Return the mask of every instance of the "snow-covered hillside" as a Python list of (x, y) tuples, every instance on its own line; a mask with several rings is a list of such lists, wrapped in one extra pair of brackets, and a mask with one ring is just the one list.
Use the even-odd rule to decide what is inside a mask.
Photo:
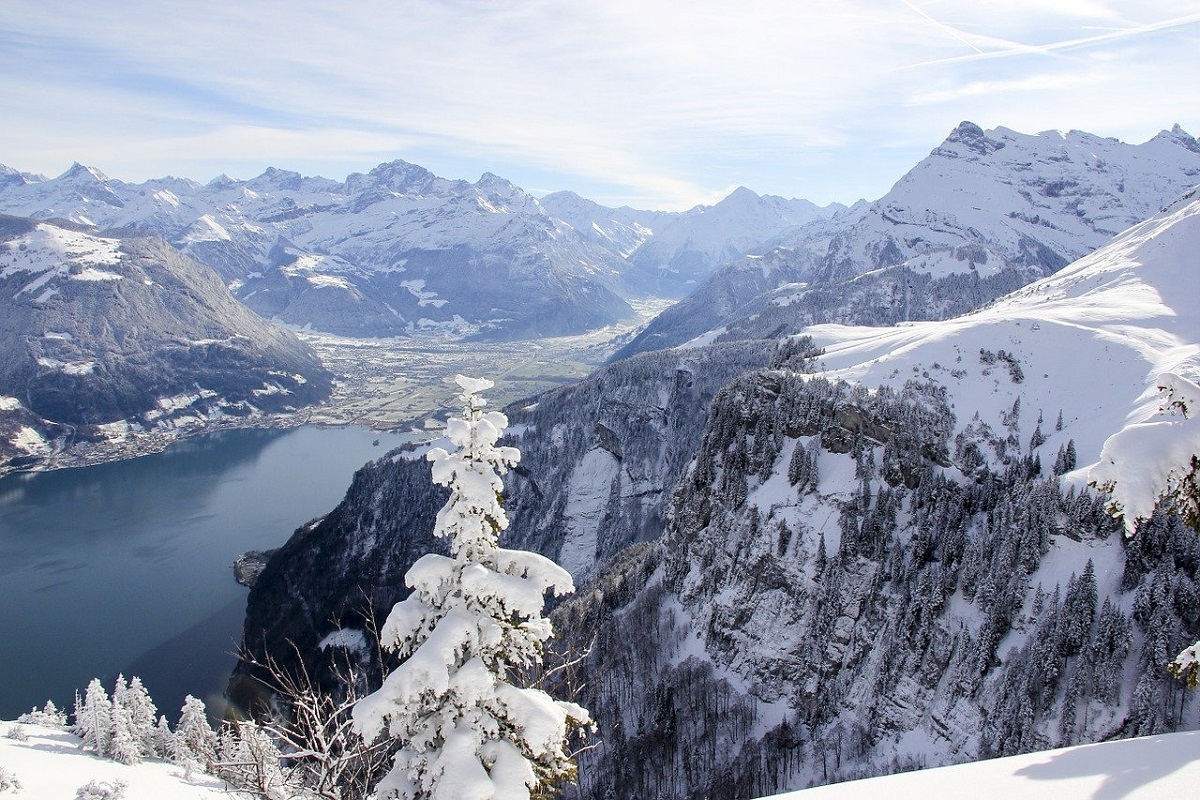
[[(1098, 798), (1121, 798), (1125, 800), (1181, 800), (1194, 797), (1200, 781), (1200, 732), (1187, 732), (1065, 748), (948, 767), (915, 771), (891, 776), (854, 781), (772, 796), (769, 800), (873, 800), (882, 796), (899, 800), (927, 800), (934, 797), (972, 797), (991, 800), (1052, 795), (1057, 800), (1094, 800)], [(230, 796), (230, 787), (198, 770), (190, 771), (158, 760), (129, 766), (82, 751), (80, 740), (68, 732), (0, 721), (0, 782), (0, 794), (33, 800), (67, 800), (88, 783), (115, 785), (119, 781), (125, 782), (124, 800), (195, 800)], [(5, 776), (20, 783), (20, 789), (3, 789)], [(18, 739), (7, 735), (19, 727)]]
[[(970, 410), (974, 417), (959, 419), (960, 430), (972, 424), (1000, 432), (1019, 397), (1022, 415), (1038, 414), (1050, 448), (1073, 438), (1079, 466), (1064, 477), (1081, 488), (1089, 482), (1114, 483), (1116, 501), (1129, 512), (1131, 527), (1135, 518), (1148, 516), (1172, 469), (1176, 475), (1187, 474), (1191, 454), (1200, 452), (1200, 431), (1169, 405), (1166, 387), (1200, 397), (1192, 386), (1200, 380), (1200, 312), (1195, 253), (1200, 252), (1200, 199), (1194, 191), (1160, 214), (1126, 232), (1108, 246), (978, 312), (957, 319), (880, 328), (827, 325), (808, 329), (816, 344), (824, 348), (823, 375), (866, 385), (899, 384), (915, 377), (945, 385), (956, 408)], [(1132, 439), (1151, 437), (1155, 447), (1138, 447)], [(1058, 411), (1064, 411), (1061, 429), (1055, 424)]]
[(293, 410), (328, 397), (331, 378), (312, 351), (290, 332), (257, 316), (230, 296), (215, 272), (151, 236), (98, 236), (83, 229), (0, 215), (0, 406), (0, 471), (9, 465), (30, 466), (73, 443), (125, 438), (138, 432), (172, 430), (223, 417), (257, 417), (265, 413)]
[(1059, 800), (1180, 800), (1195, 797), (1200, 786), (1200, 732), (1187, 732), (1052, 750), (838, 784), (774, 796), (771, 800), (874, 800), (883, 796), (892, 800), (971, 797), (983, 800), (1010, 800), (1014, 798), (1052, 797)]
[[(808, 373), (779, 368), (742, 376), (717, 395), (692, 471), (677, 488), (664, 541), (620, 556), (599, 572), (594, 588), (560, 607), (556, 621), (575, 648), (591, 642), (584, 701), (598, 719), (609, 719), (605, 746), (584, 754), (581, 796), (638, 795), (737, 797), (901, 770), (1196, 726), (1196, 702), (1164, 667), (1197, 633), (1200, 541), (1155, 499), (1171, 469), (1186, 473), (1198, 444), (1190, 421), (1173, 415), (1159, 384), (1194, 404), (1200, 349), (1194, 254), (1200, 245), (1200, 198), (1188, 196), (1091, 255), (991, 306), (958, 319), (879, 328), (819, 325), (803, 345), (825, 348)], [(1115, 481), (1115, 494), (1137, 534), (1127, 542), (1088, 480)]]
[[(12, 722), (0, 722), (0, 795), (18, 800), (69, 800), (77, 797), (80, 789), (89, 784), (95, 785), (96, 789), (85, 797), (101, 800), (104, 789), (112, 790), (119, 782), (124, 784), (122, 800), (203, 800), (207, 798), (231, 798), (231, 787), (200, 770), (192, 770), (157, 760), (130, 766), (83, 751), (81, 740), (68, 731)], [(14, 786), (5, 787), (6, 776)]]

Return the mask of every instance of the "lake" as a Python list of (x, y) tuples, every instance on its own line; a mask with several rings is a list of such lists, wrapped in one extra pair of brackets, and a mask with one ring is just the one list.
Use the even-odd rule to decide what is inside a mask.
[(76, 689), (83, 690), (92, 677), (100, 677), (110, 692), (117, 672), (140, 676), (164, 715), (174, 724), (185, 693), (217, 703), (234, 662), (248, 590), (235, 582), (230, 564), (241, 551), (280, 547), (298, 526), (331, 510), (342, 498), (356, 469), (410, 438), (406, 435), (381, 434), (361, 427), (330, 428), (302, 427), (288, 430), (234, 430), (211, 433), (177, 443), (162, 453), (84, 468), (5, 476), (0, 482), (0, 719), (9, 719), (50, 699), (69, 710)]

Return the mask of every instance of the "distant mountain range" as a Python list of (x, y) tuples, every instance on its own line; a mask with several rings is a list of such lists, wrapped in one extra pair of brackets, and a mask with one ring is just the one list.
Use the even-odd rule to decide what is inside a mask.
[(74, 443), (125, 438), (130, 434), (167, 430), (224, 418), (251, 418), (273, 412), (294, 410), (329, 396), (332, 378), (312, 352), (289, 331), (254, 314), (231, 296), (215, 272), (152, 235), (96, 235), (80, 225), (48, 223), (0, 215), (0, 467), (31, 465)]
[(1002, 127), (988, 132), (965, 121), (877, 202), (787, 230), (773, 240), (779, 245), (729, 263), (711, 275), (693, 294), (665, 312), (615, 357), (678, 345), (712, 329), (719, 339), (766, 337), (798, 332), (808, 325), (825, 322), (884, 324), (916, 319), (942, 319), (965, 312), (1059, 268), (1103, 244), (1120, 231), (1144, 219), (1200, 181), (1200, 143), (1177, 126), (1137, 146), (1076, 131), (1024, 135)]
[(557, 335), (594, 329), (633, 316), (627, 298), (650, 295), (681, 296), (724, 260), (744, 254), (799, 221), (837, 211), (739, 190), (717, 205), (678, 214), (606, 208), (566, 192), (539, 201), (505, 179), (487, 173), (477, 183), (442, 179), (416, 165), (397, 160), (339, 182), (272, 168), (247, 182), (220, 177), (205, 185), (174, 177), (129, 184), (78, 164), (52, 180), (0, 166), (0, 211), (41, 219), (58, 218), (103, 229), (129, 227), (158, 234), (184, 252), (216, 269), (236, 296), (260, 314), (296, 326), (355, 336), (392, 336), (424, 330), (442, 330), (497, 338)]

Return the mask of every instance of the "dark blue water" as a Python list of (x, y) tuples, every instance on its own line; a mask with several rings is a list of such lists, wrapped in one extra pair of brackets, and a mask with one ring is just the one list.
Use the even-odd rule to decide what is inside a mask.
[(331, 510), (340, 501), (357, 467), (401, 443), (402, 438), (362, 429), (305, 427), (289, 430), (240, 430), (219, 432), (182, 442), (162, 453), (116, 463), (38, 474), (10, 475), (0, 480), (0, 715), (5, 720), (51, 699), (64, 708), (92, 677), (101, 677), (109, 689), (116, 674), (140, 675), (162, 712), (174, 721), (186, 693), (213, 701), (219, 696), (232, 664), (248, 591), (235, 583), (230, 564), (241, 551), (279, 547), (300, 524)]

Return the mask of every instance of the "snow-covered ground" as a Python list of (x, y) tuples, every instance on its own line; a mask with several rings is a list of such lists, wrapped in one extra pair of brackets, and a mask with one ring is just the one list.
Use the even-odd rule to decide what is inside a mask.
[[(151, 761), (132, 766), (97, 757), (82, 750), (80, 739), (69, 732), (10, 722), (0, 722), (0, 796), (17, 800), (72, 800), (82, 786), (94, 781), (101, 785), (125, 781), (124, 800), (203, 800), (207, 798), (230, 798), (232, 790), (223, 782), (200, 771), (189, 774), (181, 767), (161, 761)], [(5, 771), (9, 780), (15, 778), (21, 788), (4, 790)], [(25, 739), (13, 738), (17, 730)]]
[(888, 798), (892, 800), (928, 800), (932, 798), (1052, 798), (1062, 800), (1180, 800), (1200, 796), (1200, 732), (1194, 731), (1073, 747), (837, 784), (773, 796), (773, 800), (865, 800), (869, 798)]
[[(929, 379), (946, 386), (959, 415), (959, 428), (975, 421), (1001, 432), (1019, 397), (1022, 419), (1040, 418), (1040, 429), (1047, 438), (1042, 452), (1052, 454), (1070, 438), (1078, 451), (1078, 469), (1065, 477), (1078, 484), (1112, 485), (1114, 498), (1130, 522), (1149, 513), (1160, 490), (1189, 469), (1187, 456), (1200, 450), (1200, 424), (1194, 414), (1187, 420), (1170, 406), (1173, 399), (1194, 405), (1200, 393), (1200, 315), (1197, 311), (1194, 252), (1200, 245), (1200, 201), (1194, 191), (1160, 214), (1134, 227), (1090, 255), (980, 311), (950, 320), (879, 328), (821, 325), (806, 330), (826, 352), (820, 360), (826, 376), (872, 385)], [(1055, 420), (1064, 411), (1061, 431)]]
[[(778, 795), (772, 800), (854, 800), (883, 797), (899, 800), (970, 797), (979, 799), (1052, 797), (1058, 800), (1182, 800), (1200, 794), (1200, 730), (1055, 750), (850, 782)], [(197, 771), (189, 775), (180, 767), (155, 760), (130, 767), (83, 752), (78, 738), (64, 731), (5, 722), (0, 723), (0, 768), (20, 782), (21, 790), (0, 790), (0, 795), (22, 800), (69, 800), (89, 781), (105, 782), (126, 781), (125, 800), (195, 800), (233, 796), (226, 784)], [(18, 727), (27, 737), (23, 742), (8, 733)]]

